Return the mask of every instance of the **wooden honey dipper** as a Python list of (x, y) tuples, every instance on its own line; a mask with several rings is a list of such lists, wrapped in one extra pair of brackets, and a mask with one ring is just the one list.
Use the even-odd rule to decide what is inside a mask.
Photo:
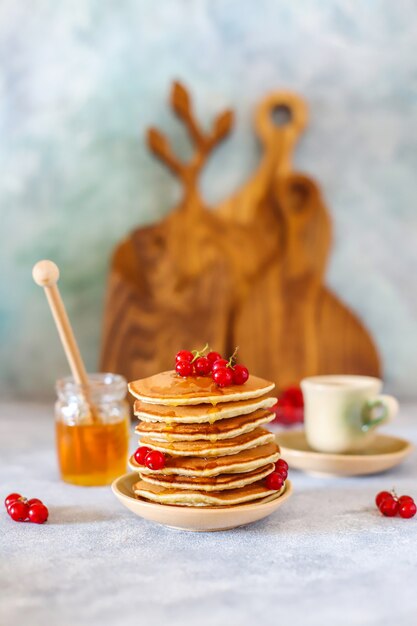
[(35, 264), (32, 271), (32, 275), (35, 283), (43, 288), (51, 310), (67, 359), (75, 382), (79, 385), (86, 401), (90, 408), (91, 417), (93, 421), (98, 421), (97, 412), (89, 397), (89, 384), (88, 377), (80, 351), (60, 293), (57, 284), (60, 274), (58, 266), (53, 262), (49, 260), (41, 260)]

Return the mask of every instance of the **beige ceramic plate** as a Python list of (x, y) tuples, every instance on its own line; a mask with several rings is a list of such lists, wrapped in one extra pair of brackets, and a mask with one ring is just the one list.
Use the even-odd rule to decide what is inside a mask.
[(287, 500), (292, 492), (291, 482), (287, 481), (284, 493), (280, 496), (267, 502), (252, 503), (227, 507), (184, 507), (160, 504), (148, 502), (133, 495), (132, 486), (138, 479), (137, 473), (128, 473), (115, 480), (112, 485), (113, 492), (121, 503), (137, 515), (143, 518), (178, 529), (192, 531), (215, 531), (226, 530), (251, 523), (264, 518), (271, 514)]
[(298, 469), (311, 473), (338, 476), (348, 476), (372, 474), (385, 471), (401, 463), (414, 448), (408, 441), (392, 436), (377, 434), (372, 445), (362, 453), (352, 454), (338, 454), (322, 453), (312, 450), (307, 443), (303, 429), (295, 431), (281, 432), (276, 435), (276, 439), (281, 451), (281, 455), (288, 463), (291, 468)]

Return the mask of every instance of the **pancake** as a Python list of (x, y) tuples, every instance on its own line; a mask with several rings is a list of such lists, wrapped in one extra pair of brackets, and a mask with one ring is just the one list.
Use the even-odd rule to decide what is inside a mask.
[(268, 397), (255, 399), (230, 403), (221, 402), (214, 407), (206, 404), (200, 404), (184, 406), (167, 406), (147, 403), (137, 399), (134, 404), (134, 413), (140, 420), (148, 422), (152, 421), (156, 422), (189, 424), (198, 423), (213, 423), (219, 420), (227, 419), (251, 413), (259, 409), (265, 409), (270, 408), (276, 404), (278, 398)]
[(205, 440), (214, 441), (232, 438), (249, 432), (261, 425), (270, 422), (275, 418), (275, 414), (263, 409), (260, 409), (249, 414), (216, 421), (214, 424), (204, 423), (190, 424), (176, 423), (166, 424), (163, 422), (142, 422), (135, 428), (135, 432), (142, 436), (150, 437), (154, 440), (171, 442), (180, 441), (190, 441)]
[(185, 476), (208, 477), (226, 473), (240, 473), (252, 471), (269, 463), (275, 463), (279, 457), (279, 449), (276, 443), (269, 443), (234, 454), (220, 457), (213, 457), (208, 459), (196, 457), (178, 456), (167, 456), (164, 468), (160, 470), (151, 470), (143, 465), (138, 465), (133, 456), (129, 459), (129, 467), (133, 470), (145, 475), (180, 475)]
[(154, 450), (158, 450), (166, 454), (175, 456), (208, 457), (216, 457), (228, 455), (234, 455), (244, 450), (263, 445), (274, 441), (275, 437), (271, 432), (262, 428), (257, 428), (251, 432), (232, 438), (219, 440), (213, 442), (205, 440), (191, 441), (168, 442), (155, 440), (150, 437), (142, 437), (140, 442), (142, 446), (148, 447)]
[(223, 388), (218, 387), (211, 377), (196, 376), (180, 377), (173, 369), (152, 376), (129, 383), (129, 391), (135, 397), (147, 403), (173, 406), (209, 403), (215, 405), (221, 402), (232, 402), (256, 398), (266, 394), (274, 388), (274, 383), (265, 380), (251, 375), (244, 385), (233, 385)]
[(161, 486), (166, 488), (194, 490), (212, 492), (243, 487), (264, 478), (274, 470), (274, 464), (271, 463), (252, 471), (241, 474), (224, 474), (213, 477), (192, 477), (173, 475), (166, 476), (164, 475), (146, 475), (139, 473), (140, 478), (149, 483)]
[(175, 489), (167, 489), (141, 480), (133, 486), (133, 491), (138, 496), (161, 504), (165, 504), (185, 506), (216, 506), (231, 506), (245, 503), (271, 496), (277, 497), (285, 491), (285, 485), (278, 491), (267, 489), (264, 479), (240, 488), (209, 493), (204, 491)]

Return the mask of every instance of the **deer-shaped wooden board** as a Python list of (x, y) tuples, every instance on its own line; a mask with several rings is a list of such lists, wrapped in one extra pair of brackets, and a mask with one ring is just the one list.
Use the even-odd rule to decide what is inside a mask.
[[(212, 208), (206, 205), (199, 190), (199, 176), (207, 159), (217, 144), (227, 136), (233, 126), (233, 113), (227, 110), (216, 118), (210, 131), (204, 132), (195, 117), (188, 91), (179, 83), (173, 83), (170, 106), (186, 127), (194, 147), (194, 155), (185, 163), (173, 153), (167, 138), (155, 128), (148, 129), (149, 148), (179, 179), (183, 187), (183, 196), (177, 207), (158, 224), (137, 229), (116, 248), (112, 260), (105, 311), (101, 368), (134, 379), (172, 368), (175, 353), (180, 349), (192, 349), (209, 343), (211, 348), (228, 356), (239, 345), (239, 357), (253, 372), (275, 381), (278, 389), (297, 382), (304, 376), (325, 373), (380, 374), (379, 358), (372, 339), (359, 320), (323, 283), (330, 248), (331, 228), (329, 216), (318, 187), (308, 176), (292, 171), (292, 152), (307, 122), (306, 107), (302, 99), (292, 93), (280, 92), (270, 94), (260, 103), (255, 115), (255, 128), (264, 149), (257, 172), (231, 198)], [(273, 122), (274, 110), (285, 110), (289, 118), (283, 126)]]

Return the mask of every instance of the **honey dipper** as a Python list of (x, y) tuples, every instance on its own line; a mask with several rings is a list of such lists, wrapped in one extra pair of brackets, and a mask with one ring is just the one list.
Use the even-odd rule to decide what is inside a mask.
[(49, 260), (41, 260), (35, 264), (32, 271), (32, 275), (35, 283), (43, 288), (51, 310), (63, 347), (75, 382), (80, 386), (85, 399), (90, 408), (91, 417), (94, 422), (98, 420), (95, 408), (89, 398), (89, 384), (88, 377), (80, 351), (59, 290), (57, 284), (60, 274), (58, 266), (53, 262)]

